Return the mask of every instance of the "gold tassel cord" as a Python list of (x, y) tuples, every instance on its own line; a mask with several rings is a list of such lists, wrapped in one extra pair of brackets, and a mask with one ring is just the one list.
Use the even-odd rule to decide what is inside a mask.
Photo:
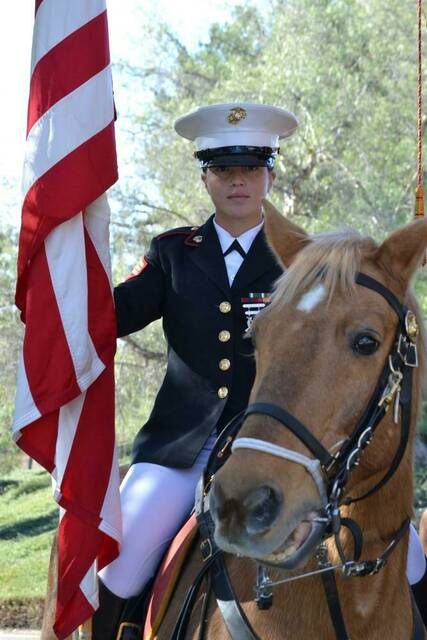
[[(415, 217), (418, 218), (424, 216), (424, 195), (422, 171), (422, 0), (418, 0), (418, 92), (417, 125), (417, 184), (415, 194)], [(427, 259), (425, 254), (422, 261), (422, 266), (427, 265)]]

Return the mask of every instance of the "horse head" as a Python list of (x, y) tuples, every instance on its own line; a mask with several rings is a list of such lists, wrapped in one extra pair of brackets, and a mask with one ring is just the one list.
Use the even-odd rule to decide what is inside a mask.
[[(427, 220), (417, 220), (394, 232), (381, 245), (353, 231), (309, 236), (266, 203), (266, 232), (269, 244), (284, 268), (284, 274), (276, 284), (271, 304), (256, 317), (249, 332), (255, 348), (256, 376), (250, 398), (249, 409), (233, 446), (233, 453), (216, 475), (210, 495), (210, 506), (215, 525), (215, 541), (223, 550), (287, 568), (304, 564), (325, 534), (325, 529), (333, 527), (333, 507), (342, 515), (359, 516), (359, 525), (368, 527), (379, 515), (380, 503), (388, 504), (381, 532), (384, 541), (398, 528), (403, 517), (411, 515), (412, 505), (412, 453), (416, 408), (420, 394), (420, 368), (416, 359), (422, 364), (422, 336), (417, 339), (416, 306), (410, 291), (410, 282), (427, 246)], [(401, 452), (397, 465), (383, 486), (381, 482), (400, 448), (402, 416), (398, 394), (409, 390), (413, 407), (407, 445)], [(401, 369), (414, 370), (412, 388), (402, 380)], [(371, 490), (376, 494), (358, 503), (352, 497), (370, 494)], [(344, 475), (346, 480), (337, 488), (338, 479)]]

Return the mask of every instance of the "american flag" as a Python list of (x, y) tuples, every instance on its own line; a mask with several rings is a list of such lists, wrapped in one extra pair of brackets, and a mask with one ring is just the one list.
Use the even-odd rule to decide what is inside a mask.
[(114, 127), (114, 111), (105, 0), (36, 0), (28, 115), (27, 142), (23, 181), (24, 197), (19, 247), (16, 301), (26, 328), (18, 377), (15, 418), (13, 432), (18, 445), (52, 474), (54, 496), (60, 507), (58, 546), (58, 588), (55, 633), (63, 639), (92, 614), (98, 603), (96, 574), (99, 569), (116, 557), (121, 536), (118, 469), (114, 437), (114, 390), (113, 361), (115, 349), (115, 321), (112, 294), (108, 227), (110, 214), (105, 192), (117, 179)]

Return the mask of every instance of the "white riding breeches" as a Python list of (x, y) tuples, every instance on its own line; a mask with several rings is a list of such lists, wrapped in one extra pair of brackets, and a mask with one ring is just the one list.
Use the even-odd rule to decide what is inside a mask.
[(408, 545), (407, 565), (406, 572), (408, 581), (411, 585), (420, 581), (423, 577), (426, 571), (426, 557), (418, 534), (411, 523), (410, 527)]
[(138, 594), (153, 576), (164, 553), (183, 521), (194, 505), (196, 486), (215, 442), (215, 436), (210, 436), (192, 467), (184, 469), (171, 468), (151, 463), (136, 463), (131, 466), (123, 481), (120, 489), (122, 512), (123, 540), (119, 556), (99, 573), (101, 579), (108, 589), (120, 598), (128, 598)]

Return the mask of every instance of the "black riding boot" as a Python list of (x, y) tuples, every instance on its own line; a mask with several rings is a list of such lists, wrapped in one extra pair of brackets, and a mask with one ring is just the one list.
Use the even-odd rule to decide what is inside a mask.
[(95, 612), (92, 618), (92, 640), (116, 640), (122, 613), (126, 603), (126, 599), (120, 598), (107, 589), (100, 579), (99, 581), (99, 607)]
[(419, 611), (423, 620), (425, 626), (427, 627), (427, 569), (422, 579), (418, 582), (412, 585), (412, 591)]
[(118, 637), (117, 635), (117, 640), (140, 640), (142, 636), (142, 630), (145, 620), (146, 613), (153, 582), (152, 579), (143, 589), (141, 593), (128, 599), (122, 613)]

